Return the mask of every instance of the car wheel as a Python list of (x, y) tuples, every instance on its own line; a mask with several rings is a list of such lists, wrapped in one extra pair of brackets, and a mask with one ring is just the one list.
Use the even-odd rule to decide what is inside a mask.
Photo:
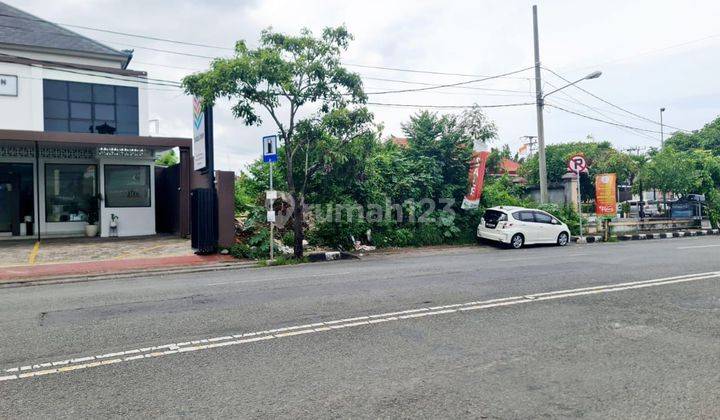
[(567, 233), (566, 232), (562, 232), (558, 237), (557, 241), (557, 245), (560, 246), (565, 246), (567, 245), (569, 241), (569, 237)]
[(524, 244), (524, 239), (523, 235), (518, 233), (514, 235), (511, 239), (510, 243), (510, 247), (514, 249), (521, 249)]

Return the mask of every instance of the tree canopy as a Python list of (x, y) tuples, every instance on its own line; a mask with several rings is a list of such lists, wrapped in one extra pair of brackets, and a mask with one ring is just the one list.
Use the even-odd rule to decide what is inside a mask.
[[(267, 112), (275, 125), (283, 144), (286, 188), (295, 201), (293, 216), (295, 239), (294, 249), (296, 257), (301, 257), (303, 234), (302, 219), (304, 195), (308, 180), (324, 166), (332, 154), (326, 146), (324, 155), (316, 153), (319, 142), (338, 147), (361, 136), (373, 116), (364, 109), (348, 110), (348, 106), (357, 103), (364, 103), (366, 99), (360, 76), (343, 68), (340, 59), (341, 53), (346, 50), (353, 37), (344, 26), (333, 28), (326, 28), (318, 38), (309, 30), (304, 28), (298, 36), (287, 35), (267, 29), (262, 32), (257, 48), (249, 49), (244, 40), (236, 43), (234, 57), (213, 59), (209, 70), (191, 75), (183, 79), (183, 85), (187, 93), (201, 97), (203, 106), (212, 106), (220, 97), (231, 100), (233, 115), (248, 125), (260, 125), (263, 121), (261, 111)], [(308, 105), (317, 115), (301, 122), (298, 112)], [(323, 122), (322, 130), (318, 131), (318, 120)]]

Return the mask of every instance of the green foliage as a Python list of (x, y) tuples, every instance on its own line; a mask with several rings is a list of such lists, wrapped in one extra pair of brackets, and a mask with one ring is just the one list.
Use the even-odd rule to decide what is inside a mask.
[[(534, 207), (547, 212), (551, 214), (561, 221), (568, 225), (571, 235), (579, 235), (580, 231), (580, 216), (572, 206), (559, 206), (553, 203), (549, 203), (547, 204), (539, 204), (532, 207)], [(583, 218), (584, 225), (587, 226), (586, 220)]]
[(168, 167), (179, 163), (179, 159), (174, 149), (165, 152), (158, 157), (155, 162), (156, 165), (164, 166)]
[[(201, 97), (203, 106), (212, 106), (218, 98), (229, 98), (233, 103), (232, 110), (235, 117), (242, 120), (246, 125), (258, 125), (262, 123), (260, 111), (268, 113), (275, 124), (284, 147), (280, 162), (286, 182), (286, 189), (297, 203), (303, 203), (308, 180), (318, 171), (326, 167), (328, 159), (333, 159), (332, 151), (343, 146), (362, 134), (373, 116), (364, 108), (350, 110), (347, 106), (367, 101), (360, 76), (345, 69), (340, 62), (341, 53), (347, 49), (353, 36), (342, 26), (334, 28), (326, 28), (318, 38), (309, 30), (304, 28), (298, 36), (290, 36), (267, 29), (263, 31), (256, 49), (249, 49), (245, 41), (236, 42), (234, 57), (213, 59), (209, 70), (187, 76), (182, 80), (186, 93)], [(297, 213), (293, 219), (295, 234), (295, 257), (302, 257), (303, 226), (301, 218)], [(302, 120), (298, 111), (310, 104), (316, 104), (320, 106), (315, 117)], [(283, 106), (288, 107), (286, 112), (279, 112)]]
[[(595, 175), (602, 173), (616, 173), (619, 183), (633, 182), (639, 167), (638, 162), (632, 157), (613, 148), (610, 142), (599, 142), (591, 138), (586, 141), (555, 144), (546, 146), (546, 158), (548, 178), (549, 183), (562, 183), (562, 178), (567, 172), (567, 161), (575, 154), (580, 153), (584, 155), (589, 165), (589, 173), (581, 176), (581, 182), (582, 196), (584, 200), (594, 199), (595, 190)], [(539, 166), (538, 155), (535, 154), (523, 164), (520, 170), (520, 175), (526, 178), (531, 186), (539, 184)]]
[(672, 147), (679, 151), (688, 151), (696, 149), (706, 150), (711, 152), (716, 156), (720, 156), (720, 117), (719, 117), (707, 124), (701, 129), (691, 133), (679, 132), (674, 133), (670, 138), (666, 140), (665, 145)]

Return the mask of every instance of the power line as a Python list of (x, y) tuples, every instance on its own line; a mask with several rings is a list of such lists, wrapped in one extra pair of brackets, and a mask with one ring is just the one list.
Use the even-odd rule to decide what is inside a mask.
[(651, 130), (637, 127), (631, 126), (625, 124), (617, 123), (586, 115), (578, 112), (572, 111), (550, 103), (545, 102), (545, 105), (559, 110), (564, 112), (599, 122), (615, 126), (646, 132), (655, 133), (659, 135), (660, 131)]
[(581, 70), (591, 68), (595, 68), (635, 58), (641, 56), (676, 48), (695, 43), (715, 38), (720, 37), (720, 34), (713, 34), (704, 37), (662, 47), (648, 50), (642, 51), (633, 55), (614, 59), (601, 63), (591, 66), (586, 66), (573, 68), (572, 70)]
[[(75, 28), (88, 30), (136, 38), (196, 47), (219, 49), (229, 51), (234, 51), (234, 48), (208, 44), (197, 43), (166, 38), (150, 35), (142, 35), (81, 25), (77, 25), (65, 23), (57, 23), (33, 17), (16, 16), (4, 14), (0, 14), (0, 16), (17, 19), (28, 20)], [(342, 63), (346, 66), (392, 71), (440, 75), (444, 75), (468, 77), (479, 77), (483, 78), (489, 76), (474, 74), (445, 72), (413, 69), (384, 66), (379, 66), (350, 63)], [(178, 51), (141, 46), (112, 41), (100, 40), (93, 41), (113, 44), (171, 54), (208, 59), (214, 59), (215, 57)], [(517, 79), (529, 80), (531, 78), (523, 77)]]
[(93, 31), (125, 36), (163, 42), (189, 46), (208, 48), (227, 50), (234, 51), (233, 48), (208, 44), (205, 44), (176, 40), (148, 35), (141, 35), (92, 27), (58, 22), (56, 23), (38, 18), (26, 16), (20, 16), (4, 14), (0, 13), (0, 17), (4, 17), (23, 20), (27, 20), (58, 25), (63, 26)]
[[(554, 98), (557, 100), (561, 100), (578, 104), (616, 123), (623, 124), (623, 122), (609, 116), (605, 114), (599, 110), (593, 107), (578, 100), (566, 92), (560, 90), (558, 93), (570, 99), (568, 100), (558, 97)], [(619, 128), (631, 134), (636, 135), (651, 140), (656, 141), (656, 139), (647, 134), (642, 132), (623, 128)], [(558, 87), (547, 81), (545, 82), (553, 88), (557, 88)]]
[[(661, 125), (660, 122), (654, 120), (628, 110), (617, 105), (575, 84), (573, 87), (613, 107), (643, 120), (650, 122), (659, 126)], [(544, 70), (548, 71), (554, 75), (568, 83), (572, 82), (556, 72), (548, 68), (543, 67)], [(675, 129), (681, 131), (690, 132), (692, 131), (684, 129), (665, 124), (661, 124), (664, 126)]]
[[(413, 69), (382, 66), (367, 65), (352, 63), (343, 63), (344, 65), (354, 67), (373, 69), (402, 72), (425, 74), (440, 75), (454, 76), (469, 77), (488, 77), (487, 75), (483, 75), (462, 73), (457, 73), (434, 71)], [(513, 77), (516, 79), (528, 80), (532, 80), (532, 78), (526, 77)]]
[[(169, 80), (148, 78), (144, 77), (137, 77), (105, 74), (100, 74), (90, 71), (75, 70), (59, 66), (53, 63), (40, 61), (42, 64), (28, 63), (27, 65), (31, 67), (42, 68), (46, 68), (61, 72), (85, 75), (108, 79), (132, 82), (141, 82), (153, 85), (175, 87), (179, 88), (181, 86), (180, 82)], [(0, 53), (0, 56), (23, 59), (23, 57)]]
[(367, 102), (368, 105), (407, 108), (423, 108), (446, 109), (466, 109), (475, 107), (486, 108), (492, 108), (515, 107), (532, 105), (536, 105), (534, 102), (514, 103), (502, 104), (480, 105), (475, 104), (471, 105), (431, 105), (409, 104), (391, 103), (371, 102)]
[[(440, 86), (440, 84), (434, 83), (423, 82), (402, 80), (395, 79), (379, 78), (375, 77), (367, 76), (360, 74), (361, 78), (368, 80), (381, 81), (397, 83), (416, 85), (427, 86)], [(458, 89), (476, 90), (483, 91), (512, 92), (511, 93), (533, 94), (532, 92), (520, 90), (505, 89), (491, 88), (487, 88), (472, 86), (457, 86)]]
[(534, 67), (532, 66), (492, 76), (483, 77), (483, 78), (466, 81), (447, 84), (442, 84), (438, 85), (412, 89), (393, 90), (376, 92), (368, 92), (367, 95), (377, 95), (399, 93), (404, 93), (424, 91), (450, 87), (460, 86), (504, 77), (515, 74), (532, 69)]

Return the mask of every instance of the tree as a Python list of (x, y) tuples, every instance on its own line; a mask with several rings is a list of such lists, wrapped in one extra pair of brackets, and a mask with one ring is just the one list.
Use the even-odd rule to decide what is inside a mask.
[[(547, 145), (546, 154), (548, 181), (552, 183), (562, 183), (562, 176), (567, 173), (567, 162), (572, 155), (582, 153), (588, 162), (589, 170), (587, 176), (581, 176), (582, 195), (584, 199), (593, 199), (595, 192), (595, 175), (602, 173), (616, 173), (620, 182), (632, 182), (638, 170), (638, 164), (630, 155), (620, 152), (613, 148), (610, 142), (604, 141), (598, 142), (590, 137), (590, 141), (575, 142)], [(538, 155), (536, 154), (527, 160), (520, 169), (521, 175), (527, 179), (529, 184), (534, 185), (539, 184), (538, 171)]]
[(701, 129), (690, 133), (682, 132), (675, 132), (670, 138), (666, 140), (665, 145), (670, 146), (679, 151), (687, 151), (695, 149), (701, 149), (710, 151), (716, 156), (720, 156), (720, 117), (719, 117), (707, 124)]
[(656, 189), (664, 193), (672, 192), (679, 195), (684, 195), (692, 192), (696, 183), (697, 174), (693, 163), (686, 153), (680, 152), (671, 147), (665, 147), (660, 151), (653, 154), (648, 162), (644, 166), (641, 175), (644, 187)]
[(173, 149), (170, 150), (165, 152), (158, 157), (155, 162), (156, 165), (165, 166), (172, 166), (179, 163), (179, 159)]
[[(340, 58), (341, 52), (347, 49), (352, 36), (345, 27), (325, 28), (320, 37), (316, 37), (307, 29), (302, 29), (300, 36), (291, 36), (275, 32), (269, 29), (263, 31), (257, 49), (249, 49), (244, 41), (237, 41), (234, 57), (214, 59), (208, 71), (188, 76), (182, 80), (187, 93), (202, 97), (203, 107), (212, 106), (218, 98), (228, 98), (235, 103), (232, 107), (233, 114), (247, 125), (260, 125), (262, 121), (259, 108), (268, 113), (276, 126), (284, 147), (286, 187), (296, 203), (293, 211), (294, 255), (299, 258), (303, 255), (302, 243), (304, 236), (303, 227), (304, 187), (311, 166), (309, 162), (299, 172), (295, 166), (297, 154), (305, 149), (308, 158), (309, 142), (313, 136), (295, 136), (299, 123), (298, 113), (312, 104), (319, 104), (319, 115), (328, 115), (353, 103), (364, 103), (366, 99), (359, 75), (348, 71), (341, 65)], [(280, 114), (283, 106), (287, 107), (287, 112)], [(320, 167), (313, 165), (315, 171)]]

